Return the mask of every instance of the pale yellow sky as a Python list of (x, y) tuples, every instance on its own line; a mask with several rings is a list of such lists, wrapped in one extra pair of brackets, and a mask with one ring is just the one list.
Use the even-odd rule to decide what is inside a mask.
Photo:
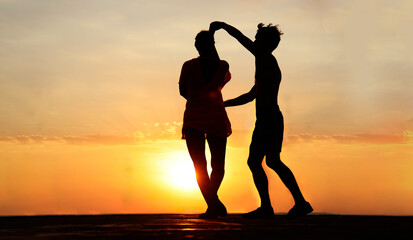
[[(180, 121), (184, 103), (176, 91), (176, 83), (182, 62), (197, 55), (193, 45), (194, 35), (214, 20), (222, 20), (234, 25), (253, 39), (258, 22), (279, 24), (284, 33), (280, 47), (275, 52), (283, 72), (283, 79), (280, 95), (281, 108), (288, 114), (286, 118), (294, 133), (358, 133), (363, 132), (389, 134), (399, 133), (412, 128), (411, 78), (412, 74), (412, 48), (409, 44), (413, 38), (408, 25), (411, 19), (412, 4), (408, 1), (300, 1), (227, 1), (214, 8), (214, 2), (186, 1), (90, 1), (1, 1), (1, 17), (1, 108), (2, 113), (0, 134), (9, 136), (39, 134), (43, 135), (92, 134), (96, 133), (118, 135), (130, 134), (143, 127), (139, 123), (169, 122)], [(251, 88), (254, 73), (253, 57), (223, 32), (218, 32), (216, 37), (217, 47), (222, 57), (230, 63), (234, 79), (224, 91), (225, 97), (232, 97)], [(251, 115), (247, 128), (254, 119)], [(237, 123), (236, 128), (246, 128)]]
[[(287, 162), (302, 170), (297, 170), (303, 177), (302, 183), (318, 205), (317, 211), (360, 213), (413, 214), (413, 208), (404, 207), (412, 197), (411, 173), (413, 156), (409, 149), (412, 145), (413, 117), (412, 81), (413, 73), (413, 36), (411, 29), (413, 5), (411, 1), (315, 1), (41, 1), (0, 1), (0, 179), (7, 179), (0, 183), (0, 214), (140, 212), (191, 212), (169, 190), (140, 184), (154, 177), (150, 172), (158, 165), (146, 162), (157, 158), (167, 160), (164, 156), (170, 152), (186, 153), (185, 145), (179, 135), (185, 102), (179, 95), (177, 83), (182, 63), (198, 55), (193, 45), (196, 32), (208, 28), (210, 21), (221, 20), (235, 26), (252, 39), (259, 22), (279, 24), (284, 34), (275, 53), (283, 74), (279, 97), (280, 107), (284, 114), (286, 127), (283, 153)], [(254, 125), (254, 104), (228, 110), (234, 133), (229, 140), (227, 175), (222, 189), (230, 189), (241, 182), (249, 186), (246, 191), (224, 192), (224, 198), (233, 204), (232, 211), (245, 211), (253, 208), (257, 200), (245, 161), (251, 132)], [(224, 98), (232, 98), (250, 89), (254, 80), (254, 58), (224, 31), (216, 33), (216, 44), (220, 57), (228, 61), (233, 80), (223, 89)], [(342, 210), (327, 200), (335, 190), (326, 183), (330, 176), (341, 176), (340, 183), (347, 192), (340, 192), (342, 199), (351, 199), (352, 184), (361, 184), (345, 180), (354, 174), (358, 180), (371, 171), (368, 166), (374, 166), (377, 185), (368, 181), (367, 199), (383, 196), (393, 190), (401, 208), (393, 209), (390, 203), (383, 203), (386, 209), (362, 211), (372, 204), (362, 202)], [(111, 203), (93, 208), (83, 197), (88, 188), (96, 189), (93, 200), (111, 196)], [(195, 190), (187, 199), (196, 198), (192, 203), (194, 211), (202, 211), (202, 200)], [(156, 189), (175, 199), (164, 205), (156, 200)], [(282, 210), (287, 211), (291, 200), (286, 193), (276, 200), (281, 202)], [(24, 200), (34, 196), (47, 196), (48, 200), (38, 197), (38, 203), (29, 204)], [(356, 170), (340, 168), (350, 165), (347, 161), (365, 166)], [(251, 200), (243, 205), (234, 199), (246, 195)], [(83, 179), (85, 190), (77, 188), (82, 183), (70, 183), (73, 178)], [(133, 166), (128, 180), (125, 175), (128, 164)], [(284, 187), (279, 184), (273, 191), (274, 197)], [(43, 210), (41, 203), (46, 201), (50, 205)], [(73, 198), (62, 199), (65, 191)], [(72, 160), (71, 154), (76, 154), (76, 161)], [(104, 192), (105, 186), (110, 185), (108, 192)], [(102, 162), (102, 168), (93, 169)], [(112, 182), (104, 178), (109, 175)]]

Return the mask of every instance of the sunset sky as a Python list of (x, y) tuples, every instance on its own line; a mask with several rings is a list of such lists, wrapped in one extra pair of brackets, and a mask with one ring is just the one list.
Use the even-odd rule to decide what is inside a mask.
[[(278, 24), (283, 33), (279, 47), (275, 51), (283, 76), (280, 88), (279, 103), (285, 119), (284, 143), (281, 157), (294, 173), (305, 196), (317, 213), (413, 215), (413, 41), (413, 1), (405, 0), (307, 0), (272, 0), (146, 1), (118, 0), (58, 1), (52, 0), (24, 1), (0, 0), (0, 215), (139, 213), (198, 213), (207, 209), (195, 181), (192, 162), (180, 134), (185, 103), (178, 91), (178, 79), (183, 62), (198, 56), (194, 44), (194, 36), (201, 30), (208, 29), (210, 22), (217, 20), (233, 25), (253, 39), (259, 22)], [(246, 162), (249, 144), (255, 120), (254, 103), (239, 107), (227, 109), (233, 130), (228, 142), (225, 178), (218, 194), (230, 212), (241, 213), (255, 209), (260, 203)], [(249, 90), (254, 82), (254, 57), (222, 29), (215, 34), (216, 46), (220, 56), (230, 64), (232, 79), (223, 90), (224, 99), (232, 98)], [(271, 198), (275, 212), (287, 212), (293, 205), (293, 199), (275, 173), (268, 171)]]

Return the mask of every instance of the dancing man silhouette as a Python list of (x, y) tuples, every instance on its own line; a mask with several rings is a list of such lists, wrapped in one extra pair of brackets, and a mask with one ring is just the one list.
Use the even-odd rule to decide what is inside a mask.
[(212, 22), (210, 25), (210, 32), (214, 32), (220, 29), (225, 30), (250, 52), (255, 56), (255, 64), (256, 68), (255, 77), (255, 84), (249, 92), (238, 97), (224, 102), (226, 107), (242, 105), (252, 101), (256, 99), (256, 122), (250, 146), (248, 161), (248, 165), (252, 173), (254, 182), (259, 194), (261, 201), (261, 207), (242, 216), (246, 218), (270, 218), (274, 216), (274, 212), (270, 200), (268, 188), (268, 179), (262, 166), (262, 162), (265, 156), (267, 166), (275, 171), (279, 176), (294, 198), (295, 204), (291, 210), (287, 214), (288, 217), (296, 217), (305, 215), (313, 211), (311, 205), (306, 201), (301, 192), (292, 171), (281, 161), (280, 156), (283, 138), (284, 124), (283, 116), (278, 105), (278, 93), (281, 80), (281, 72), (276, 59), (271, 53), (277, 48), (280, 41), (280, 35), (282, 34), (276, 26), (259, 24), (257, 32), (255, 37), (255, 41), (250, 40), (237, 29), (223, 22)]

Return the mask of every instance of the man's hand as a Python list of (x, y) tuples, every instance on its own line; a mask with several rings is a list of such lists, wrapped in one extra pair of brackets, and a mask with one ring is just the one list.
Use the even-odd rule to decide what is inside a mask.
[(250, 91), (236, 98), (224, 101), (224, 106), (226, 107), (237, 106), (242, 105), (248, 103), (252, 101), (256, 98), (256, 89), (255, 84)]
[(213, 22), (210, 25), (209, 31), (212, 33), (213, 33), (218, 30), (225, 27), (226, 23), (217, 21)]

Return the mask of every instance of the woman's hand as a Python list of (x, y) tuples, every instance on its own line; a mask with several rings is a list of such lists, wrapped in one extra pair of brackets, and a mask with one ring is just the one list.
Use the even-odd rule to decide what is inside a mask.
[(211, 23), (210, 26), (209, 30), (213, 35), (214, 33), (214, 32), (225, 27), (226, 23), (224, 22), (215, 21)]

